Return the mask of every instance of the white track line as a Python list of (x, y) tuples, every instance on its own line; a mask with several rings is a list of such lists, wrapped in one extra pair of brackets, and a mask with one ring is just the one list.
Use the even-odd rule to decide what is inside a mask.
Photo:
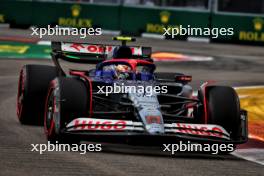
[(142, 33), (141, 36), (143, 38), (148, 38), (161, 39), (165, 39), (165, 36), (160, 34), (148, 33)]
[(198, 37), (188, 37), (187, 40), (189, 42), (197, 42), (210, 43), (210, 38)]
[(264, 149), (256, 148), (252, 148), (248, 149), (238, 149), (231, 154), (233, 155), (240, 158), (253, 162), (263, 165), (264, 165)]
[(102, 30), (102, 34), (113, 35), (120, 35), (121, 33), (121, 31), (115, 30)]
[(38, 41), (37, 44), (40, 45), (45, 45), (50, 46), (51, 45), (51, 41), (40, 40), (42, 41)]

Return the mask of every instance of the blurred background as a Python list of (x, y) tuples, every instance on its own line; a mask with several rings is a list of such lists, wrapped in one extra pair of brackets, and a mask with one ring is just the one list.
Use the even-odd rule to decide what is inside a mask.
[[(164, 32), (163, 27), (177, 27), (180, 25), (187, 27), (188, 24), (192, 27), (211, 28), (221, 27), (230, 28), (234, 28), (234, 36), (220, 36), (215, 39), (208, 37), (204, 39), (213, 42), (240, 43), (244, 43), (258, 45), (263, 45), (264, 41), (264, 0), (172, 0), (19, 0), (1, 0), (0, 11), (0, 23), (5, 23), (10, 24), (10, 27), (21, 28), (28, 28), (32, 26), (44, 27), (50, 24), (53, 25), (79, 27), (100, 27), (107, 32), (115, 32), (123, 34), (136, 36), (154, 34), (161, 34)], [(175, 39), (188, 40), (193, 36), (182, 36)], [(203, 36), (197, 36), (203, 38)]]

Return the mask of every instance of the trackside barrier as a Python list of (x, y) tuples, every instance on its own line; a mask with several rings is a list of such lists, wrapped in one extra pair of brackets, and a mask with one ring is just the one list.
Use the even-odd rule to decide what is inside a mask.
[[(234, 28), (234, 35), (230, 36), (220, 36), (216, 39), (211, 38), (211, 42), (230, 42), (235, 43), (264, 44), (264, 15), (249, 15), (234, 13), (213, 12), (209, 10), (193, 10), (181, 8), (148, 7), (146, 6), (131, 6), (116, 4), (111, 5), (107, 4), (89, 4), (66, 2), (18, 1), (12, 0), (1, 0), (0, 11), (0, 23), (9, 23), (11, 27), (26, 27), (33, 26), (44, 27), (50, 24), (54, 25), (78, 27), (100, 27), (104, 30), (111, 31), (120, 31), (124, 34), (130, 35), (151, 34), (161, 34), (164, 32), (163, 27), (170, 27), (174, 28), (181, 25), (185, 28), (188, 24), (192, 27), (208, 28)], [(179, 36), (175, 39), (186, 39), (191, 36)]]

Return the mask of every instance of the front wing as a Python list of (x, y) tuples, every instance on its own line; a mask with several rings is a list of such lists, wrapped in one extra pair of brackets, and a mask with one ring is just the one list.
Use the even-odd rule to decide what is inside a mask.
[(120, 143), (127, 142), (144, 144), (148, 144), (173, 143), (181, 140), (197, 142), (204, 143), (231, 143), (236, 144), (245, 143), (247, 140), (247, 119), (246, 114), (242, 114), (243, 118), (240, 119), (243, 121), (241, 129), (241, 137), (238, 139), (231, 139), (230, 134), (222, 127), (218, 125), (212, 124), (201, 124), (179, 123), (168, 123), (164, 124), (165, 130), (165, 134), (151, 134), (147, 133), (142, 122), (136, 122), (128, 120), (97, 119), (95, 118), (77, 118), (71, 121), (62, 132), (66, 135), (70, 135), (76, 137), (80, 137), (81, 139), (95, 141), (116, 142)]

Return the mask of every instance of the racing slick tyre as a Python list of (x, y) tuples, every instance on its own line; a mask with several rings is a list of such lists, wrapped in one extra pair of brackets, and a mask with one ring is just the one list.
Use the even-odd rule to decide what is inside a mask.
[(68, 123), (75, 118), (88, 116), (89, 112), (90, 96), (88, 92), (89, 86), (85, 84), (82, 80), (72, 78), (58, 77), (52, 81), (51, 81), (49, 89), (46, 100), (45, 108), (44, 127), (45, 133), (48, 140), (52, 143), (56, 143), (56, 142), (68, 144), (77, 144), (81, 141), (79, 139), (74, 137), (65, 135), (65, 128)]
[[(222, 86), (210, 86), (207, 90), (207, 94), (208, 116), (208, 123), (211, 124), (216, 124), (221, 126), (229, 133), (232, 140), (236, 140), (239, 139), (241, 132), (240, 110), (240, 106), (239, 99), (234, 89), (230, 87)], [(232, 152), (230, 151), (228, 152), (221, 152), (221, 154), (226, 154)], [(235, 145), (234, 145), (233, 146), (234, 151), (236, 147)]]
[(241, 125), (240, 116), (240, 106), (239, 99), (234, 89), (230, 87), (222, 86), (216, 86), (214, 87), (209, 87), (207, 96), (208, 106), (208, 123), (211, 124), (216, 124), (221, 126), (225, 128), (230, 134), (232, 139), (238, 139), (241, 133), (240, 130)]
[(46, 65), (24, 65), (20, 72), (18, 87), (17, 102), (17, 115), (20, 123), (24, 124), (39, 125), (43, 124), (44, 115), (44, 108), (45, 100), (49, 84), (50, 81), (54, 79), (57, 75), (57, 71), (55, 67)]

